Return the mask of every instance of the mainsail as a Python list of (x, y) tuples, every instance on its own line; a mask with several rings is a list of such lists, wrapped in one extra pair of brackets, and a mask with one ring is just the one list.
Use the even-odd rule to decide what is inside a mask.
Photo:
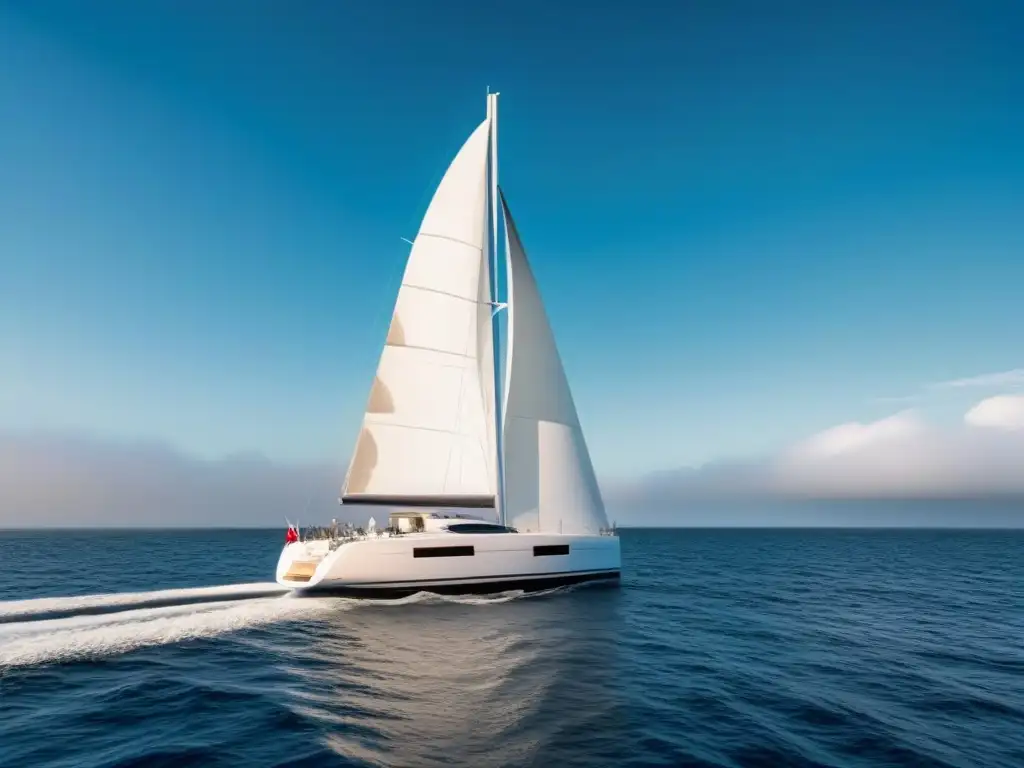
[(490, 117), (478, 126), (453, 160), (432, 199), (410, 253), (389, 330), (370, 393), (358, 441), (347, 474), (342, 496), (343, 503), (420, 506), (494, 507), (497, 490), (497, 454), (493, 404), (493, 355), (490, 278), (487, 262), (487, 182)]
[(506, 522), (522, 531), (546, 531), (570, 534), (596, 534), (608, 526), (606, 513), (570, 389), (541, 296), (503, 193), (500, 194), (505, 227), (507, 264), (507, 354), (503, 436), (505, 491), (504, 504)]

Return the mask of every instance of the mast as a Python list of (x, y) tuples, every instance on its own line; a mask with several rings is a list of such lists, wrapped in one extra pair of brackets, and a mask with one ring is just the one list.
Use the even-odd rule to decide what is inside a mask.
[(502, 385), (500, 373), (500, 327), (498, 317), (500, 310), (506, 306), (499, 302), (498, 200), (498, 173), (497, 152), (498, 128), (497, 124), (498, 108), (497, 99), (499, 92), (492, 93), (488, 92), (488, 115), (490, 123), (490, 191), (491, 213), (490, 219), (492, 254), (492, 320), (495, 430), (497, 485), (495, 503), (499, 523), (505, 525), (505, 480), (502, 401)]
[(499, 93), (489, 94), (491, 125), (490, 177), (491, 215), (493, 295), (493, 301), (497, 303), (499, 294), (498, 268), (499, 264), (498, 245), (498, 166), (497, 162), (498, 134), (497, 118), (498, 112), (497, 97)]

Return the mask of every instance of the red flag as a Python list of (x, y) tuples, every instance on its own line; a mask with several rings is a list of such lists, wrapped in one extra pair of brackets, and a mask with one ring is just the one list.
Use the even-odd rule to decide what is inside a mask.
[(293, 526), (289, 526), (286, 535), (286, 544), (294, 543), (298, 541), (298, 534)]

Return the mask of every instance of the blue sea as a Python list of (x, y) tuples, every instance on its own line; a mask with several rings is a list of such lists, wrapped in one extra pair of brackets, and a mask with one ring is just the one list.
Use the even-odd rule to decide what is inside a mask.
[(622, 531), (624, 577), (620, 587), (580, 587), (527, 596), (517, 593), (459, 598), (418, 595), (395, 602), (292, 597), (269, 584), (283, 537), (282, 530), (1, 532), (0, 549), (0, 766), (83, 768), (143, 766), (688, 766), (969, 766), (1024, 767), (1024, 532), (888, 530), (634, 530)]

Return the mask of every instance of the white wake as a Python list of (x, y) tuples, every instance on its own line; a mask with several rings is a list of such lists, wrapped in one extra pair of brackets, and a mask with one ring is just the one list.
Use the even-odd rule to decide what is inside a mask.
[(173, 589), (145, 592), (134, 592), (4, 601), (0, 601), (0, 621), (28, 619), (37, 616), (58, 613), (84, 612), (108, 608), (130, 607), (156, 602), (171, 602), (186, 603), (206, 600), (251, 597), (276, 593), (283, 594), (288, 590), (273, 582), (214, 586), (199, 588)]
[(326, 599), (303, 599), (285, 596), (141, 609), (96, 616), (84, 616), (0, 625), (0, 669), (70, 661), (119, 654), (149, 646), (162, 645), (209, 637), (279, 621), (314, 618), (331, 610), (344, 608), (342, 602)]
[(525, 597), (519, 590), (489, 595), (446, 596), (422, 593), (396, 600), (385, 600), (294, 596), (271, 582), (201, 588), (47, 598), (0, 602), (0, 674), (5, 669), (71, 661), (121, 654), (141, 648), (210, 637), (277, 622), (312, 619), (361, 606), (404, 606), (435, 603), (471, 606), (495, 606)]

